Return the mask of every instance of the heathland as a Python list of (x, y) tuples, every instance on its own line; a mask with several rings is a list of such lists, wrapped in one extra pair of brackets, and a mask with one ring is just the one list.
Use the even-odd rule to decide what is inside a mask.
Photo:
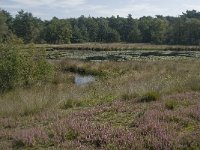
[[(131, 17), (125, 18), (90, 18), (81, 17), (77, 19), (61, 20), (55, 17), (50, 21), (43, 21), (21, 10), (14, 19), (5, 11), (0, 11), (0, 138), (0, 149), (71, 149), (91, 150), (95, 149), (118, 150), (128, 150), (132, 149), (141, 150), (191, 150), (200, 149), (200, 49), (199, 45), (200, 37), (200, 13), (195, 11), (189, 11), (178, 17), (143, 17), (138, 20)], [(68, 44), (68, 42), (93, 42), (85, 43)], [(96, 42), (120, 42), (121, 43), (98, 43)], [(96, 30), (88, 31), (89, 27)], [(144, 42), (138, 45), (134, 42)]]
[[(81, 56), (89, 50), (76, 50), (73, 56), (77, 59), (71, 57), (73, 50), (68, 54), (70, 50), (62, 50), (62, 55), (56, 55), (52, 52), (60, 50), (53, 50), (45, 52), (38, 52), (39, 48), (32, 46), (18, 47), (18, 53), (5, 57), (1, 64), (6, 61), (9, 67), (1, 65), (1, 72), (5, 73), (1, 78), (5, 89), (2, 92), (0, 99), (0, 141), (1, 149), (46, 149), (50, 148), (55, 149), (186, 149), (198, 149), (200, 146), (200, 110), (200, 73), (199, 71), (200, 61), (198, 57), (188, 57), (184, 55), (176, 55), (162, 56), (156, 55), (155, 51), (150, 55), (139, 55), (130, 60), (112, 59), (115, 56), (110, 56), (109, 60), (98, 58), (98, 60), (87, 60)], [(96, 79), (93, 82), (82, 85), (75, 84), (75, 79), (77, 74), (84, 75), (91, 75)], [(12, 48), (4, 45), (4, 54), (11, 54)], [(107, 54), (108, 51), (93, 51), (93, 55), (99, 55), (99, 52)], [(10, 80), (5, 80), (9, 71)], [(19, 64), (15, 62), (25, 62), (26, 65)], [(131, 54), (123, 52), (123, 56)], [(76, 57), (79, 52), (81, 57)], [(32, 49), (31, 54), (28, 52)], [(30, 59), (26, 59), (28, 55)], [(21, 68), (24, 68), (21, 73)]]

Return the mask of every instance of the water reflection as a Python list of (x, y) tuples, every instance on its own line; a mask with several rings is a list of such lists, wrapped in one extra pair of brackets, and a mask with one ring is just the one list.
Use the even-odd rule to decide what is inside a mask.
[(84, 85), (91, 83), (95, 81), (95, 77), (91, 75), (82, 75), (76, 74), (75, 77), (75, 84), (79, 86)]

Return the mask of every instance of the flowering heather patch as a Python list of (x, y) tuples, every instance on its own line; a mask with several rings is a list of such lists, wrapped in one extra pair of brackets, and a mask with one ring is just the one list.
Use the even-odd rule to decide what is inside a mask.
[(56, 148), (56, 149), (60, 149), (75, 150), (94, 150), (94, 148), (92, 146), (86, 145), (81, 144), (79, 141), (65, 141), (64, 143), (60, 143)]
[(7, 128), (15, 128), (17, 125), (17, 123), (14, 119), (10, 118), (0, 118), (0, 127)]
[(195, 120), (200, 121), (200, 105), (198, 105), (191, 107), (188, 111), (190, 112), (188, 112), (190, 117), (194, 118)]
[(46, 132), (43, 132), (45, 131), (39, 128), (28, 128), (30, 129), (26, 129), (16, 130), (12, 138), (14, 139), (14, 144), (16, 147), (31, 146), (35, 146), (39, 144), (47, 144), (49, 142), (49, 138)]
[(147, 112), (146, 112), (144, 116), (138, 126), (138, 128), (140, 131), (147, 145), (147, 147), (154, 149), (167, 149), (172, 146), (173, 142), (173, 129), (170, 129), (170, 128), (169, 124), (162, 122), (159, 119), (161, 112), (160, 112), (156, 110), (152, 110)]
[[(198, 97), (193, 95), (193, 99), (190, 105), (185, 105), (176, 109), (170, 110), (165, 107), (166, 100), (164, 96), (158, 101), (147, 103), (139, 103), (136, 101), (122, 101), (118, 100), (111, 103), (99, 105), (94, 107), (86, 108), (69, 112), (65, 115), (60, 113), (45, 111), (42, 112), (33, 116), (33, 119), (45, 128), (38, 127), (34, 127), (26, 129), (15, 129), (15, 132), (11, 131), (7, 132), (1, 132), (1, 138), (8, 139), (12, 139), (14, 147), (20, 148), (42, 146), (42, 145), (46, 147), (51, 146), (58, 149), (79, 149), (83, 150), (90, 149), (132, 149), (153, 149), (158, 150), (162, 149), (164, 150), (182, 148), (186, 146), (194, 148), (198, 147), (199, 134), (198, 130), (199, 124), (198, 116), (199, 112), (199, 106)], [(177, 103), (184, 104), (188, 101), (182, 98), (184, 94), (176, 94), (168, 97), (175, 100), (178, 99)], [(104, 114), (110, 114), (108, 118), (97, 119)], [(133, 122), (128, 124), (124, 123), (126, 119)], [(2, 122), (10, 122), (7, 120), (2, 120)], [(193, 94), (187, 93), (188, 97)], [(118, 126), (114, 125), (118, 124)]]
[(66, 120), (58, 120), (57, 122), (53, 124), (50, 128), (50, 134), (49, 134), (51, 138), (51, 140), (52, 140), (57, 143), (58, 143), (58, 144), (63, 142), (67, 140), (67, 134), (70, 128), (69, 125), (68, 121), (67, 123)]
[[(132, 149), (145, 148), (146, 145), (155, 149), (165, 149), (170, 146), (171, 146), (173, 141), (168, 128), (167, 124), (162, 123), (158, 122), (158, 117), (154, 116), (159, 113), (156, 111), (148, 112), (146, 116), (139, 123), (138, 128), (135, 130), (130, 129), (115, 128), (110, 124), (101, 124), (92, 122), (92, 118), (96, 115), (110, 110), (115, 110), (118, 114), (122, 107), (116, 107), (121, 105), (125, 102), (117, 101), (109, 106), (104, 105), (100, 106), (90, 109), (72, 114), (68, 119), (58, 122), (55, 127), (51, 128), (55, 130), (57, 139), (61, 138), (60, 139), (62, 142), (66, 140), (67, 131), (72, 128), (76, 133), (77, 137), (74, 139), (83, 144), (89, 144), (94, 146), (97, 148), (105, 148), (114, 147), (120, 149)], [(124, 110), (121, 111), (124, 112)]]
[(11, 139), (12, 135), (11, 131), (5, 130), (1, 130), (0, 133), (0, 139)]
[(200, 97), (200, 93), (198, 92), (183, 92), (185, 93), (180, 93), (167, 96), (166, 96), (163, 98), (168, 100), (171, 99), (182, 101), (186, 100), (190, 100), (191, 102), (196, 101), (198, 101)]
[[(141, 107), (141, 103), (133, 103), (129, 101), (115, 101), (110, 104), (97, 106), (92, 108), (72, 113), (69, 118), (64, 121), (63, 125), (60, 125), (60, 133), (63, 133), (63, 128), (65, 132), (70, 129), (74, 130), (77, 136), (74, 139), (82, 144), (91, 145), (95, 146), (97, 148), (105, 148), (132, 149), (136, 148), (149, 149), (170, 149), (177, 146), (173, 145), (176, 141), (176, 138), (179, 134), (191, 120), (187, 117), (187, 113), (182, 112), (183, 109), (179, 109), (175, 111), (171, 111), (165, 108), (162, 101), (158, 101), (145, 106)], [(94, 117), (106, 112), (123, 113), (127, 113), (132, 114), (135, 124), (135, 125), (126, 129), (113, 127), (109, 122), (105, 123), (100, 123), (94, 122)], [(137, 114), (141, 108), (149, 109), (142, 112)], [(173, 96), (177, 97), (183, 97), (179, 94)], [(137, 105), (140, 105), (140, 109), (136, 109)], [(67, 138), (61, 134), (60, 137), (64, 137), (63, 140)], [(134, 116), (134, 111), (137, 115), (137, 117)], [(67, 125), (66, 129), (64, 126)], [(58, 122), (61, 123), (61, 121)]]
[(12, 147), (12, 143), (6, 141), (2, 141), (1, 143), (0, 141), (0, 149), (3, 150), (12, 150), (13, 148)]
[[(0, 106), (5, 106), (0, 108), (0, 149), (52, 149), (87, 150), (101, 149), (104, 150), (144, 150), (164, 150), (187, 149), (199, 149), (200, 138), (200, 134), (199, 130), (200, 126), (200, 91), (192, 91), (190, 87), (193, 81), (189, 84), (185, 84), (195, 77), (195, 81), (199, 76), (199, 61), (180, 61), (175, 62), (167, 61), (147, 61), (142, 60), (137, 62), (91, 62), (83, 62), (84, 68), (97, 69), (101, 70), (107, 73), (106, 77), (98, 78), (93, 84), (81, 87), (73, 85), (73, 81), (60, 83), (62, 85), (62, 89), (57, 85), (50, 85), (34, 89), (25, 90), (21, 88), (20, 92), (11, 92), (4, 96), (0, 97)], [(20, 116), (20, 112), (26, 110), (39, 109), (41, 110), (30, 114)], [(70, 99), (69, 106), (72, 104), (73, 107), (60, 107)], [(65, 76), (72, 79), (73, 74), (66, 73)], [(82, 62), (77, 62), (76, 66), (81, 65)], [(157, 91), (152, 94), (151, 91)], [(62, 80), (65, 81), (64, 75)], [(145, 97), (144, 101), (140, 100)], [(32, 97), (29, 101), (30, 95)]]
[(177, 144), (178, 142), (177, 147), (177, 148), (182, 149), (186, 149), (184, 148), (191, 149), (200, 149), (200, 127), (198, 127), (198, 129), (190, 133), (184, 134), (180, 136), (177, 138)]
[[(55, 125), (58, 127), (54, 127), (51, 129), (55, 130), (56, 134), (56, 139), (62, 140), (59, 142), (63, 142), (68, 139), (66, 135), (68, 134), (69, 130), (74, 130), (74, 133), (76, 133), (76, 137), (73, 139), (80, 143), (84, 145), (92, 145), (96, 148), (106, 148), (109, 144), (113, 144), (117, 148), (134, 148), (139, 147), (142, 141), (135, 132), (131, 132), (127, 130), (123, 129), (116, 129), (111, 126), (112, 125), (106, 124), (93, 123), (87, 120), (84, 121), (79, 118), (74, 119), (74, 117), (73, 117), (60, 122), (59, 122)], [(60, 125), (57, 124), (61, 123)]]
[(34, 116), (33, 117), (34, 121), (44, 122), (42, 123), (47, 122), (45, 123), (53, 122), (59, 119), (60, 117), (61, 119), (61, 113), (58, 112), (53, 110), (52, 111), (48, 111), (46, 110), (42, 112), (38, 114), (37, 114)]
[[(83, 145), (92, 145), (97, 148), (115, 147), (118, 148), (122, 147), (127, 148), (136, 147), (140, 147), (142, 140), (138, 135), (137, 133), (125, 129), (113, 128), (111, 124), (103, 124), (95, 122), (92, 121), (95, 116), (106, 111), (114, 110), (117, 112), (120, 107), (116, 107), (117, 103), (116, 101), (113, 106), (112, 108), (112, 105), (105, 105), (97, 106), (93, 108), (72, 113), (72, 114), (67, 117), (57, 121), (54, 125), (50, 127), (51, 129), (52, 140), (57, 143), (63, 143), (69, 140), (74, 140), (82, 144)], [(119, 100), (119, 105), (121, 105), (121, 103)]]

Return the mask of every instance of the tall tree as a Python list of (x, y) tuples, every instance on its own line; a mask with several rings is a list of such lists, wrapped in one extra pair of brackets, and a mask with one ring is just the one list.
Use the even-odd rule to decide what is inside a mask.
[(86, 21), (86, 25), (89, 38), (89, 42), (96, 42), (97, 40), (98, 32), (99, 28), (98, 24), (95, 19), (96, 18), (93, 18), (89, 17)]
[(40, 30), (41, 32), (40, 26), (42, 22), (41, 20), (33, 16), (31, 13), (25, 12), (22, 10), (20, 11), (19, 11), (15, 18), (13, 22), (13, 30), (16, 35), (24, 40), (24, 42), (29, 43), (29, 42), (33, 42), (37, 41), (38, 36), (40, 35)]
[(84, 41), (80, 30), (78, 26), (76, 25), (74, 25), (72, 32), (71, 42), (74, 43), (83, 43)]
[(106, 32), (106, 35), (104, 41), (108, 43), (120, 42), (120, 37), (119, 33), (115, 30), (111, 28), (108, 28)]
[(127, 18), (123, 28), (124, 28), (123, 31), (124, 31), (123, 33), (123, 37), (124, 41), (132, 43), (139, 42), (140, 42), (141, 38), (141, 34), (138, 28), (138, 25), (137, 20), (133, 19), (131, 14), (129, 14)]
[(152, 27), (151, 29), (152, 25), (153, 19), (152, 17), (143, 17), (139, 19), (139, 29), (142, 35), (142, 42), (145, 43), (150, 43), (152, 40), (152, 32), (151, 34)]
[(59, 44), (70, 43), (70, 40), (72, 35), (72, 31), (71, 26), (68, 21), (63, 19), (59, 19), (55, 17), (51, 20), (52, 21), (47, 22), (46, 27), (44, 31), (44, 38), (47, 43), (55, 44)]
[(4, 34), (5, 36), (8, 31), (8, 28), (6, 24), (6, 16), (2, 13), (4, 12), (0, 11), (0, 42), (4, 41), (3, 40)]
[(198, 12), (195, 10), (187, 10), (185, 14), (184, 12), (182, 15), (182, 17), (190, 18), (193, 18), (200, 19), (200, 12)]
[(13, 18), (11, 14), (7, 11), (3, 10), (1, 10), (1, 12), (6, 18), (6, 23), (8, 27), (9, 30), (12, 31)]
[(166, 36), (168, 23), (164, 18), (158, 17), (156, 18), (154, 18), (154, 19), (151, 26), (151, 33), (152, 43), (160, 44), (165, 43), (166, 39)]
[(105, 42), (107, 31), (109, 27), (108, 22), (105, 18), (99, 18), (98, 22), (99, 26), (98, 37), (98, 42)]

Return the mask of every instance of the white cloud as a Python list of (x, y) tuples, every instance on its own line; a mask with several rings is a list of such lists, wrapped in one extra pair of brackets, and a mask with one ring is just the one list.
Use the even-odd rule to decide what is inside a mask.
[(183, 8), (190, 10), (194, 10), (192, 9), (196, 10), (199, 10), (200, 12), (200, 5), (187, 4), (183, 4)]
[(85, 3), (87, 1), (85, 0), (58, 0), (60, 1), (56, 0), (12, 0), (12, 3), (15, 3), (13, 4), (18, 6), (20, 5), (22, 7), (26, 6), (27, 7), (36, 7), (40, 6), (53, 7), (72, 7), (80, 5)]
[(200, 11), (200, 0), (170, 0), (166, 1), (162, 0), (108, 0), (98, 0), (100, 1), (94, 0), (0, 0), (0, 8), (6, 9), (13, 14), (15, 14), (21, 9), (26, 11), (31, 12), (36, 16), (41, 17), (44, 19), (49, 19), (54, 16), (61, 18), (78, 17), (82, 15), (88, 16), (89, 15), (96, 17), (105, 16), (119, 15), (125, 18), (128, 14), (132, 14), (134, 18), (135, 17), (140, 17), (145, 15), (149, 16), (160, 15), (171, 15), (176, 16), (187, 10), (195, 9)]
[(80, 5), (87, 3), (86, 2), (85, 0), (60, 0), (59, 2), (55, 2), (54, 5), (56, 6), (58, 6), (62, 7), (60, 6), (64, 7), (69, 6), (71, 7), (74, 6), (72, 7)]
[(17, 5), (17, 6), (21, 5), (23, 8), (23, 6), (30, 7), (31, 6), (32, 7), (36, 7), (42, 5), (47, 5), (54, 1), (55, 0), (12, 0), (13, 5)]
[(117, 15), (125, 17), (129, 14), (131, 14), (135, 17), (140, 17), (144, 15), (144, 13), (147, 15), (156, 15), (161, 13), (159, 12), (166, 11), (168, 10), (166, 9), (162, 9), (154, 5), (148, 4), (130, 4), (123, 7), (119, 8), (108, 9), (106, 8), (101, 8), (96, 10), (96, 12), (100, 14), (100, 15), (107, 16), (115, 15), (115, 16)]
[(22, 9), (29, 12), (34, 13), (32, 14), (36, 16), (45, 19), (49, 19), (55, 16), (64, 18), (64, 14), (70, 14), (71, 10), (76, 10), (78, 8), (82, 9), (83, 5), (86, 5), (87, 0), (9, 0), (11, 1), (4, 0), (0, 0), (0, 8), (2, 8), (9, 11), (10, 12), (14, 15), (17, 14), (18, 11)]

